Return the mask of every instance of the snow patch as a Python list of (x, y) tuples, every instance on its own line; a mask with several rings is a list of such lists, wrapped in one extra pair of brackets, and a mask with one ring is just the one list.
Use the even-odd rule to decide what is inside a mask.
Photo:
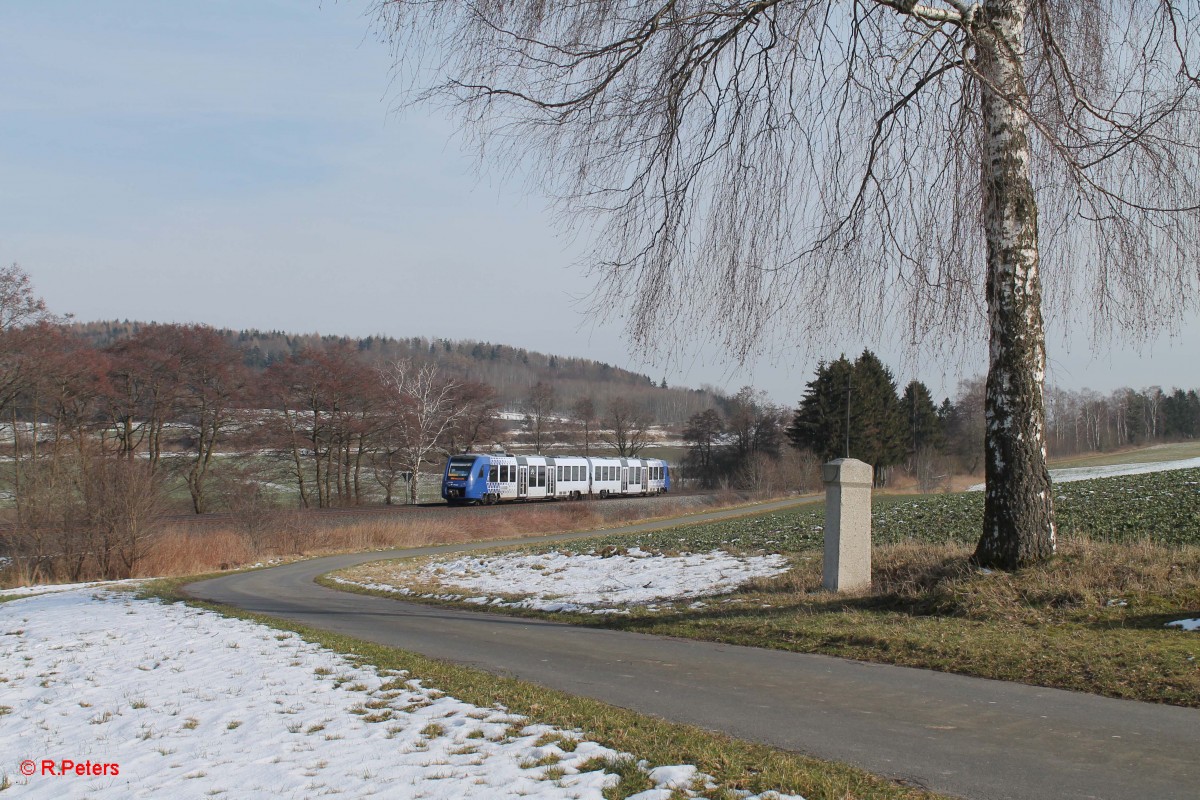
[[(635, 547), (621, 555), (595, 554), (573, 554), (554, 551), (546, 553), (469, 556), (428, 562), (416, 573), (416, 580), (443, 586), (448, 592), (420, 595), (401, 585), (334, 577), (337, 582), (400, 594), (510, 608), (525, 608), (550, 612), (627, 613), (620, 607), (727, 593), (751, 579), (782, 574), (789, 568), (786, 557), (779, 555), (740, 557), (721, 551), (673, 556), (655, 555)], [(510, 600), (495, 595), (526, 595), (520, 600)]]
[[(618, 779), (601, 769), (581, 773), (579, 767), (591, 759), (621, 760), (633, 757), (583, 739), (582, 734), (533, 723), (500, 707), (482, 708), (454, 699), (403, 673), (354, 666), (351, 660), (286, 632), (183, 605), (140, 600), (127, 593), (77, 587), (0, 604), (0, 673), (5, 679), (0, 717), (0, 751), (12, 760), (0, 765), (0, 776), (22, 797), (57, 799), (104, 796), (138, 798), (400, 796), (447, 800), (465, 797), (602, 800), (602, 791)], [(97, 777), (22, 776), (16, 769), (22, 758), (117, 764), (120, 774)], [(712, 779), (685, 764), (648, 771), (659, 797), (687, 775), (700, 787)], [(572, 748), (560, 748), (554, 740), (571, 740)]]
[[(1123, 464), (1089, 467), (1054, 469), (1049, 471), (1052, 482), (1057, 483), (1073, 482), (1098, 478), (1131, 475), (1200, 468), (1200, 457), (1182, 460), (1133, 464)], [(983, 491), (986, 485), (981, 483), (969, 487), (966, 491)]]
[(70, 591), (100, 587), (112, 587), (135, 586), (147, 579), (128, 579), (117, 581), (102, 581), (66, 584), (46, 584), (25, 586), (0, 590), (0, 596), (29, 596)]
[(1166, 623), (1166, 627), (1177, 627), (1187, 631), (1200, 631), (1200, 618), (1195, 619), (1188, 619), (1178, 620)]

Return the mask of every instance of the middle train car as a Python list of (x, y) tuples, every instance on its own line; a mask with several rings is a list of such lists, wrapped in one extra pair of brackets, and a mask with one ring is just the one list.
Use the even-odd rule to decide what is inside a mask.
[(524, 456), (463, 453), (448, 458), (442, 482), (442, 497), (450, 504), (490, 504), (506, 501), (542, 499), (580, 499), (586, 497), (649, 495), (665, 493), (670, 490), (670, 470), (667, 462), (657, 459), (587, 457), (575, 456)]

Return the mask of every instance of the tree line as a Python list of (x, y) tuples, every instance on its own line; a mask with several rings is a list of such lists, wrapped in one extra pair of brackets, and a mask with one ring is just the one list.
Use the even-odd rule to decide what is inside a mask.
[[(873, 465), (876, 485), (884, 486), (895, 468), (903, 468), (925, 492), (944, 485), (952, 474), (976, 474), (983, 467), (986, 383), (980, 378), (961, 381), (956, 397), (936, 403), (927, 385), (914, 379), (900, 390), (892, 371), (867, 349), (853, 362), (845, 356), (819, 365), (796, 408), (791, 411), (772, 405), (748, 386), (716, 407), (691, 415), (682, 431), (688, 450), (684, 465), (686, 475), (705, 487), (727, 485), (752, 489), (753, 476), (785, 455), (784, 442), (806, 455), (797, 464), (809, 465), (842, 457), (853, 457)], [(1200, 438), (1200, 396), (1196, 390), (1153, 386), (1140, 390), (1121, 388), (1105, 396), (1088, 389), (1076, 391), (1052, 388), (1047, 393), (1047, 440), (1052, 457)]]
[[(335, 346), (353, 348), (368, 363), (381, 364), (403, 361), (436, 364), (442, 372), (458, 380), (484, 382), (496, 391), (505, 409), (524, 409), (531, 387), (539, 382), (554, 385), (558, 403), (565, 411), (581, 398), (592, 398), (602, 405), (619, 397), (631, 402), (661, 424), (680, 425), (688, 415), (713, 405), (716, 390), (667, 386), (665, 381), (587, 358), (559, 356), (498, 343), (413, 336), (400, 338), (378, 335), (359, 338), (316, 334), (296, 334), (280, 331), (214, 329), (241, 353), (246, 367), (258, 372), (306, 351), (316, 351)], [(147, 323), (127, 321), (74, 322), (70, 328), (93, 345), (102, 349), (135, 335)]]

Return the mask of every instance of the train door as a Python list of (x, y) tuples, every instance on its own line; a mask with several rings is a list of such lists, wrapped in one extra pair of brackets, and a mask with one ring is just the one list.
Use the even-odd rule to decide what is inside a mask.
[(527, 496), (528, 480), (528, 466), (520, 466), (518, 469), (518, 477), (517, 494), (518, 498), (523, 498)]
[(629, 484), (629, 468), (625, 467), (621, 467), (621, 492), (623, 493), (627, 492)]
[(547, 497), (554, 497), (556, 493), (556, 473), (558, 468), (553, 465), (547, 465), (547, 471), (548, 475), (547, 480)]

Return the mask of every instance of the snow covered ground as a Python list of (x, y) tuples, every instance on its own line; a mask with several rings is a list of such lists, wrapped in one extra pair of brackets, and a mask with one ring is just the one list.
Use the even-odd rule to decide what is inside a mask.
[[(1054, 469), (1050, 470), (1051, 480), (1055, 483), (1062, 483), (1100, 478), (1200, 468), (1200, 457), (1183, 460), (1074, 468)], [(984, 491), (985, 485), (981, 483), (969, 487), (966, 491)]]
[(139, 584), (143, 581), (137, 579), (120, 581), (103, 581), (67, 584), (53, 584), (26, 586), (0, 590), (0, 597), (17, 597), (93, 588), (98, 586), (115, 587)]
[[(787, 558), (777, 555), (742, 557), (719, 551), (701, 554), (655, 555), (635, 547), (622, 554), (572, 554), (555, 551), (546, 553), (469, 556), (425, 562), (415, 571), (406, 564), (370, 564), (334, 578), (339, 582), (403, 594), (457, 600), (495, 607), (520, 607), (552, 612), (619, 613), (628, 605), (650, 605), (656, 602), (692, 598), (728, 592), (754, 578), (775, 576), (788, 570)], [(414, 592), (409, 583), (438, 587), (433, 593)], [(527, 595), (520, 599), (510, 599), (517, 594)]]
[[(316, 798), (324, 796), (410, 798), (601, 798), (602, 788), (618, 779), (598, 766), (622, 755), (572, 733), (537, 724), (499, 708), (479, 708), (449, 697), (402, 674), (379, 674), (287, 632), (193, 608), (138, 599), (126, 592), (79, 587), (0, 603), (0, 784), (14, 797)], [(688, 765), (675, 765), (649, 770), (656, 787), (634, 796), (639, 800), (667, 800), (673, 787), (704, 790), (707, 778)]]

